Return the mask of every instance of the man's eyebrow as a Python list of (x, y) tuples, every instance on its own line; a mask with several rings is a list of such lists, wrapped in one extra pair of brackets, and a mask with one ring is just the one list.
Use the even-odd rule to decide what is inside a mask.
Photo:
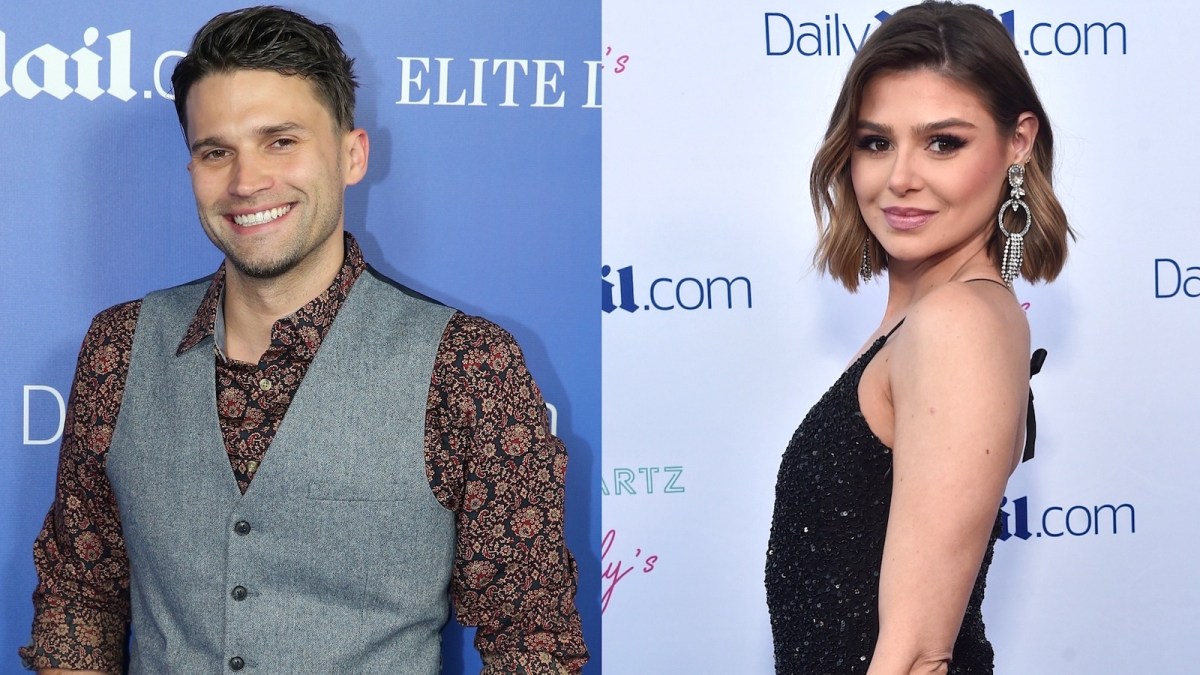
[[(932, 132), (961, 127), (975, 129), (976, 125), (966, 120), (958, 118), (948, 118), (943, 120), (922, 124), (912, 127), (916, 136), (924, 135)], [(867, 120), (859, 120), (856, 127), (860, 130), (865, 130), (887, 135), (891, 135), (893, 131), (889, 125), (877, 123)]]
[(198, 153), (202, 148), (209, 147), (217, 147), (226, 145), (221, 137), (217, 136), (211, 136), (199, 139), (192, 142), (189, 148), (192, 154)]
[(259, 127), (256, 131), (257, 136), (269, 136), (278, 134), (306, 130), (301, 124), (294, 122), (284, 122), (278, 124), (270, 125)]
[[(282, 123), (262, 126), (256, 129), (254, 133), (261, 138), (285, 133), (303, 131), (307, 128), (297, 122), (284, 122)], [(193, 154), (206, 147), (221, 147), (226, 146), (230, 143), (218, 134), (199, 139), (191, 143), (190, 150)]]

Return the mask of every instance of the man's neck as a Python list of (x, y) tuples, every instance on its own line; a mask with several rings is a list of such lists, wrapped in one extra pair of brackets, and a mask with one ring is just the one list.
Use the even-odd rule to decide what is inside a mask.
[(330, 286), (343, 264), (345, 252), (343, 237), (339, 233), (336, 237), (336, 246), (329, 246), (327, 254), (315, 254), (286, 273), (270, 279), (249, 278), (227, 263), (223, 306), (217, 310), (223, 312), (225, 331), (224, 353), (228, 358), (256, 364), (271, 343), (273, 326), (279, 320), (294, 313), (317, 297)]

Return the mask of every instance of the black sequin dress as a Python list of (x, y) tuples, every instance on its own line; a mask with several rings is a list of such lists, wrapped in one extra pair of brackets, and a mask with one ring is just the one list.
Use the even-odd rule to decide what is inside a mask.
[[(870, 430), (858, 404), (858, 386), (865, 367), (886, 342), (888, 336), (882, 336), (850, 367), (808, 413), (785, 450), (778, 475), (775, 505), (766, 566), (766, 590), (771, 619), (777, 673), (790, 675), (866, 673), (878, 635), (878, 585), (892, 489), (890, 450)], [(950, 674), (992, 674), (994, 651), (986, 638), (981, 610), (987, 573), (999, 529), (999, 514), (954, 647)]]

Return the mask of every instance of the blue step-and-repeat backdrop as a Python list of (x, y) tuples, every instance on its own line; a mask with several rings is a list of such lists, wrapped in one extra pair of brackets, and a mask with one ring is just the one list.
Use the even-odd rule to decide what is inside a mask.
[[(600, 1), (500, 3), (476, 0), (448, 3), (351, 0), (293, 5), (298, 11), (335, 26), (357, 64), (360, 88), (357, 121), (371, 136), (371, 164), (367, 179), (347, 192), (347, 229), (356, 235), (369, 261), (388, 275), (452, 306), (487, 316), (513, 333), (521, 344), (570, 453), (566, 536), (581, 565), (580, 607), (593, 660), (586, 672), (600, 673), (600, 314), (596, 309), (596, 271), (600, 265)], [(0, 673), (21, 673), (15, 651), (28, 640), (35, 580), (30, 547), (53, 496), (62, 413), (81, 339), (93, 314), (111, 305), (211, 273), (221, 260), (199, 227), (185, 165), (188, 159), (170, 98), (169, 73), (196, 30), (212, 15), (242, 5), (210, 0), (165, 4), (142, 0), (117, 3), (61, 2), (0, 3), (0, 359)], [(469, 633), (452, 627), (446, 631), (447, 672), (479, 672)]]

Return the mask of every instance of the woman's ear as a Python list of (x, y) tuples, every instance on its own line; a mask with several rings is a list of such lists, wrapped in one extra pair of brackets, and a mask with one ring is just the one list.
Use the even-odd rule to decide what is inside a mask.
[(1010, 163), (1021, 164), (1027, 163), (1031, 158), (1036, 137), (1039, 129), (1040, 121), (1036, 115), (1028, 111), (1019, 115), (1010, 143)]

